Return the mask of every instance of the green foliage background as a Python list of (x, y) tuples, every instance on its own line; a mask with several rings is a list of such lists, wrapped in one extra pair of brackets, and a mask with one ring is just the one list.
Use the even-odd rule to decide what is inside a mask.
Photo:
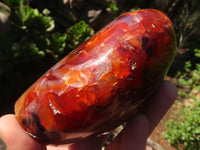
[[(186, 60), (184, 70), (185, 68), (185, 72), (180, 72), (177, 74), (178, 84), (182, 90), (178, 90), (179, 99), (186, 99), (188, 100), (187, 105), (182, 101), (177, 101), (176, 105), (173, 106), (180, 108), (172, 115), (171, 121), (170, 119), (166, 124), (166, 131), (163, 135), (165, 138), (169, 140), (170, 144), (179, 150), (179, 149), (194, 150), (198, 150), (200, 146), (200, 99), (199, 95), (195, 95), (195, 93), (200, 93), (200, 63), (192, 63), (192, 61), (187, 61)], [(200, 49), (194, 49), (194, 55), (196, 59), (200, 59)]]
[[(31, 8), (28, 3), (28, 1), (20, 0), (5, 0), (4, 3), (10, 8), (8, 12), (9, 16), (8, 25), (9, 23), (9, 30), (0, 35), (0, 95), (1, 105), (13, 105), (13, 99), (17, 99), (24, 90), (30, 85), (40, 76), (54, 64), (72, 50), (76, 48), (79, 44), (86, 40), (95, 33), (94, 32), (93, 29), (88, 26), (84, 21), (81, 21), (68, 28), (63, 32), (56, 30), (56, 23), (49, 10), (44, 8), (41, 12), (36, 8)], [(9, 100), (12, 103), (8, 103)]]

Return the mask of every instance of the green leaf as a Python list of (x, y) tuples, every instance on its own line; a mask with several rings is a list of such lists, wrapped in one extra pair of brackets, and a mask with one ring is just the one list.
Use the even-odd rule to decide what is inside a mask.
[(200, 56), (200, 49), (195, 49), (194, 48), (195, 56), (199, 58)]
[(22, 22), (22, 25), (24, 25), (24, 23), (31, 17), (35, 15), (33, 14), (37, 13), (33, 11), (32, 8), (31, 8), (28, 6), (21, 6), (19, 12), (19, 16)]
[(118, 8), (116, 4), (112, 3), (110, 4), (109, 4), (108, 8), (112, 11), (114, 12), (119, 10), (118, 9)]
[(21, 5), (25, 3), (25, 1), (23, 0), (3, 0), (5, 4), (9, 6), (11, 8), (19, 7)]
[[(173, 116), (174, 118), (173, 120), (169, 120), (166, 124), (166, 131), (163, 135), (164, 137), (168, 139), (171, 145), (178, 149), (179, 147), (179, 145), (184, 145), (184, 148), (188, 150), (191, 150), (198, 149), (200, 145), (199, 141), (200, 129), (199, 124), (200, 126), (200, 102), (198, 101), (194, 101), (196, 102), (191, 103), (190, 107), (185, 107), (182, 103), (181, 106)], [(181, 119), (180, 116), (183, 116)]]
[(140, 8), (134, 7), (136, 8), (132, 8), (130, 11), (140, 10), (142, 8)]
[(94, 34), (94, 33), (93, 29), (88, 26), (84, 21), (79, 21), (81, 22), (77, 23), (73, 26), (72, 26), (68, 29), (67, 30), (67, 47), (71, 49), (75, 49), (77, 46), (86, 40)]
[(53, 21), (52, 17), (44, 16), (40, 13), (36, 13), (39, 11), (35, 10), (34, 11), (34, 15), (31, 15), (27, 20), (25, 23), (25, 25), (28, 27), (26, 28), (32, 32), (38, 33), (49, 32), (53, 30), (55, 25), (54, 24), (54, 19)]
[(51, 48), (55, 50), (53, 51), (55, 51), (60, 54), (62, 54), (64, 51), (64, 47), (65, 49), (67, 36), (66, 34), (61, 34), (57, 32), (55, 33), (53, 33), (51, 39)]

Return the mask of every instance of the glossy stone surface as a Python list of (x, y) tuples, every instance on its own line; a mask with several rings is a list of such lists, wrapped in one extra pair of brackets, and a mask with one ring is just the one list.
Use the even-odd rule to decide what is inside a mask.
[(125, 13), (105, 27), (91, 38), (82, 44), (59, 62), (48, 71), (25, 92), (18, 100), (15, 105), (15, 114), (16, 118), (25, 130), (34, 138), (42, 143), (58, 144), (74, 142), (79, 139), (84, 138), (93, 134), (101, 134), (110, 130), (116, 127), (125, 121), (138, 110), (140, 106), (155, 87), (158, 82), (162, 80), (168, 69), (174, 57), (176, 48), (176, 43), (174, 31), (172, 24), (168, 17), (164, 14), (156, 10), (146, 9)]

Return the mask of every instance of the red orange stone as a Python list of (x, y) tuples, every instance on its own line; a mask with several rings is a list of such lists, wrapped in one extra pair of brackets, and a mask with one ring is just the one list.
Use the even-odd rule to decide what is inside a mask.
[(48, 71), (25, 92), (18, 100), (15, 105), (15, 115), (17, 120), (30, 135), (41, 143), (52, 144), (58, 144), (67, 143), (95, 134), (100, 134), (108, 131), (116, 127), (125, 121), (138, 110), (147, 97), (155, 87), (158, 82), (162, 80), (168, 69), (174, 57), (176, 48), (176, 43), (174, 30), (170, 20), (164, 13), (151, 9), (141, 10), (129, 12), (122, 15), (117, 19), (112, 22), (88, 40), (82, 44), (59, 62)]

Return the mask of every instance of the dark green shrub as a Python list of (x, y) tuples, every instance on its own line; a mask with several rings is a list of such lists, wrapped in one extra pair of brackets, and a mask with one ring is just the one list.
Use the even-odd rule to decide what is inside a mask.
[(200, 147), (200, 99), (196, 100), (198, 101), (192, 103), (188, 106), (184, 106), (183, 104), (179, 104), (179, 107), (181, 107), (181, 109), (179, 109), (173, 117), (173, 119), (167, 122), (166, 125), (167, 130), (166, 131), (163, 135), (164, 137), (168, 139), (171, 145), (178, 149), (193, 150), (198, 150)]
[[(200, 64), (199, 62), (197, 63), (190, 61), (186, 61), (185, 64), (185, 68), (184, 66), (185, 72), (179, 72), (176, 77), (178, 78), (178, 84), (183, 87), (185, 88), (189, 88), (191, 89), (196, 88), (200, 90)], [(194, 49), (194, 54), (195, 58), (193, 59), (199, 59), (200, 57), (200, 49)]]
[(88, 26), (84, 21), (81, 21), (68, 28), (65, 29), (65, 32), (59, 31), (56, 27), (57, 23), (51, 15), (51, 12), (47, 9), (40, 11), (36, 8), (29, 7), (28, 1), (20, 0), (4, 0), (4, 2), (9, 8), (7, 13), (9, 14), (8, 23), (9, 27), (8, 30), (0, 34), (0, 100), (1, 106), (6, 105), (8, 100), (15, 101), (22, 93), (31, 84), (50, 67), (76, 47), (81, 43), (88, 39), (93, 33), (93, 29)]
[[(176, 112), (176, 113), (172, 115), (172, 119), (166, 123), (166, 132), (162, 135), (167, 139), (168, 139), (171, 145), (178, 149), (193, 150), (198, 150), (200, 147), (200, 98), (196, 96), (196, 92), (199, 93), (200, 89), (200, 64), (198, 63), (193, 64), (190, 60), (185, 63), (185, 72), (183, 73), (179, 73), (177, 77), (179, 78), (178, 80), (179, 84), (183, 89), (187, 89), (185, 93), (182, 89), (178, 93), (178, 95), (182, 98), (186, 98), (190, 100), (189, 102), (187, 99), (187, 104), (183, 103), (182, 101), (177, 104), (176, 107), (179, 108)], [(194, 52), (196, 58), (200, 58), (200, 49), (195, 49)], [(193, 92), (196, 91), (195, 93)]]
[(84, 21), (80, 21), (80, 22), (73, 26), (72, 26), (68, 29), (67, 30), (67, 47), (71, 49), (75, 49), (79, 44), (86, 40), (94, 34), (94, 31), (90, 28), (89, 27)]

